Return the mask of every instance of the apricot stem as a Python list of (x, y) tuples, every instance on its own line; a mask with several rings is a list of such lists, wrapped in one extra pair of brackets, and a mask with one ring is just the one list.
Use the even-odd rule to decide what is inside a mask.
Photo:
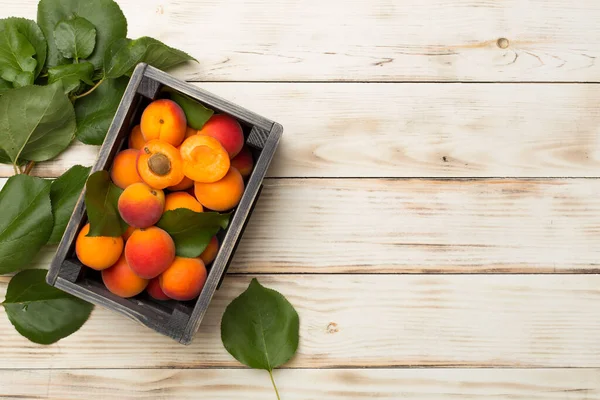
[(155, 174), (161, 176), (167, 175), (171, 170), (171, 163), (168, 157), (161, 153), (155, 153), (149, 157), (148, 162), (148, 166), (151, 171)]

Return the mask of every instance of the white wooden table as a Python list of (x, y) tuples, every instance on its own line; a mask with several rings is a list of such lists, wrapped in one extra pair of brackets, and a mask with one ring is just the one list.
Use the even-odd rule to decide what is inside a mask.
[[(283, 399), (600, 399), (600, 254), (600, 86), (600, 4), (597, 0), (461, 1), (437, 0), (119, 0), (129, 22), (129, 37), (150, 35), (191, 53), (201, 62), (177, 69), (174, 74), (284, 124), (284, 137), (261, 198), (222, 289), (217, 294), (193, 344), (186, 348), (122, 317), (98, 308), (80, 332), (49, 347), (34, 345), (18, 335), (4, 315), (0, 315), (0, 398), (123, 399), (274, 399), (267, 373), (243, 368), (220, 345), (219, 324), (224, 308), (254, 277), (287, 295), (301, 316), (301, 343), (297, 356), (275, 375)], [(75, 163), (92, 165), (98, 148), (75, 144), (56, 160), (34, 168), (36, 176), (55, 177)], [(0, 15), (35, 18), (37, 0), (0, 0)], [(46, 248), (36, 264), (46, 267), (54, 249)], [(2, 183), (13, 169), (1, 167)], [(9, 278), (0, 278), (0, 299)]]

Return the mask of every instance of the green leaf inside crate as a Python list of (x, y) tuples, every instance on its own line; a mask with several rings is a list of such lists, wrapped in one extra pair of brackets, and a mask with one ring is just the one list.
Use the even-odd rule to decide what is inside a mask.
[(118, 199), (123, 190), (113, 184), (107, 171), (97, 171), (88, 178), (86, 186), (85, 201), (90, 228), (89, 232), (87, 236), (100, 236), (115, 237), (120, 236), (124, 233), (128, 226), (121, 217), (118, 208)]
[(221, 228), (226, 229), (229, 223), (231, 213), (223, 214), (215, 212), (204, 212), (198, 213), (188, 209), (181, 208), (165, 212), (157, 224), (157, 226), (169, 233), (175, 243), (177, 255), (183, 257), (197, 257), (204, 251), (211, 239)]
[(50, 196), (52, 204), (52, 209), (54, 217), (54, 226), (48, 244), (56, 244), (61, 240), (68, 222), (85, 184), (91, 168), (75, 165), (58, 178), (52, 182), (50, 190)]
[(192, 128), (198, 130), (202, 128), (207, 121), (211, 118), (214, 113), (214, 111), (205, 107), (200, 103), (187, 96), (173, 92), (170, 95), (172, 100), (176, 102), (183, 110), (186, 116), (187, 124)]
[(295, 309), (283, 295), (276, 291), (263, 286), (254, 278), (247, 289), (227, 306), (221, 322), (221, 338), (224, 346), (229, 353), (241, 363), (253, 368), (271, 371), (275, 368), (287, 362), (295, 353), (298, 347), (299, 339), (299, 317)]
[(50, 198), (50, 181), (35, 177), (19, 174), (8, 179), (6, 183), (0, 192), (0, 208), (1, 212), (0, 223), (0, 274), (5, 274), (19, 270), (27, 266), (46, 243), (52, 231), (53, 219)]
[(47, 270), (34, 269), (23, 271), (14, 276), (9, 282), (5, 300), (2, 304), (11, 323), (19, 333), (33, 342), (40, 344), (51, 344), (77, 331), (87, 320), (93, 309), (92, 305), (71, 295), (48, 285), (45, 281)]

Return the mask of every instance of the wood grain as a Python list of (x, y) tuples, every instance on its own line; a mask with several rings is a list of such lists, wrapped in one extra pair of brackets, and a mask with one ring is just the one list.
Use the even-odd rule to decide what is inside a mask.
[[(269, 173), (273, 177), (591, 177), (598, 176), (600, 165), (600, 91), (594, 86), (570, 84), (553, 85), (485, 84), (470, 85), (452, 84), (439, 85), (425, 84), (273, 84), (207, 83), (198, 85), (204, 88), (283, 124), (285, 131)], [(96, 159), (97, 147), (76, 144), (53, 161), (38, 164), (34, 170), (37, 176), (56, 177), (75, 164), (92, 165)], [(12, 166), (0, 165), (0, 176), (12, 176)]]
[[(299, 312), (301, 324), (299, 352), (286, 367), (302, 368), (428, 366), (476, 367), (600, 367), (600, 313), (600, 276), (559, 275), (456, 275), (452, 276), (370, 275), (297, 275), (259, 276), (261, 283), (283, 293)], [(120, 316), (98, 308), (79, 332), (51, 346), (36, 346), (20, 336), (10, 325), (2, 309), (0, 316), (0, 368), (159, 368), (167, 367), (190, 368), (240, 366), (221, 345), (219, 323), (226, 305), (247, 287), (251, 277), (229, 276), (215, 296), (193, 344), (186, 347)], [(7, 286), (0, 283), (0, 292)]]
[[(322, 400), (371, 399), (396, 400), (400, 399), (435, 400), (474, 399), (551, 400), (587, 400), (600, 398), (600, 369), (492, 370), (444, 369), (429, 370), (417, 369), (379, 369), (375, 370), (353, 369), (311, 370), (277, 370), (274, 374), (281, 396), (287, 400)], [(227, 369), (205, 370), (118, 370), (4, 370), (0, 376), (0, 398), (5, 399), (68, 399), (79, 400), (83, 398), (128, 400), (133, 399), (155, 400), (166, 399), (256, 400), (274, 398), (273, 388), (265, 371)]]
[[(596, 62), (600, 52), (600, 32), (595, 23), (600, 16), (600, 4), (594, 0), (579, 0), (575, 6), (568, 0), (492, 1), (405, 0), (401, 2), (391, 0), (303, 1), (285, 0), (274, 3), (268, 0), (247, 1), (243, 0), (147, 0), (142, 4), (137, 0), (120, 0), (119, 4), (128, 18), (129, 37), (152, 36), (189, 53), (198, 59), (198, 64), (191, 63), (177, 71), (177, 75), (186, 79), (204, 81), (390, 81), (600, 81), (600, 65)], [(0, 0), (2, 16), (16, 15), (35, 19), (37, 0)], [(509, 40), (499, 45), (501, 37)]]
[[(600, 205), (596, 200), (600, 195), (600, 180), (591, 179), (563, 180), (449, 180), (407, 179), (398, 180), (378, 179), (306, 179), (277, 180), (270, 179), (265, 182), (264, 189), (234, 257), (230, 272), (243, 273), (498, 273), (599, 273), (600, 248), (596, 245), (600, 239)], [(57, 248), (53, 246), (44, 249), (31, 266), (47, 268)], [(0, 178), (0, 187), (6, 181)]]

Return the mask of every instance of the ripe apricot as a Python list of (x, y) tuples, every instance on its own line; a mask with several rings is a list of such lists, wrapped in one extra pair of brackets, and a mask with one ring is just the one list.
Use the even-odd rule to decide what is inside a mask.
[(236, 168), (240, 173), (244, 179), (248, 178), (252, 172), (254, 163), (252, 154), (248, 148), (248, 147), (244, 146), (240, 152), (231, 161), (231, 166)]
[(163, 189), (180, 183), (184, 177), (182, 161), (180, 153), (178, 149), (167, 143), (159, 140), (154, 140), (146, 143), (140, 152), (137, 165), (138, 171), (143, 181), (152, 187), (158, 189)]
[(168, 194), (165, 198), (165, 204), (164, 211), (174, 210), (180, 208), (184, 208), (189, 209), (196, 212), (203, 212), (203, 208), (201, 204), (196, 200), (196, 198), (185, 192), (175, 192)]
[(171, 100), (165, 99), (159, 99), (149, 104), (142, 114), (140, 126), (143, 137), (147, 141), (159, 139), (168, 143), (174, 146), (179, 146), (182, 142), (185, 136), (187, 125), (186, 118), (184, 112), (178, 104)]
[(193, 187), (194, 183), (194, 181), (185, 176), (184, 176), (181, 182), (176, 185), (167, 187), (167, 189), (174, 192), (175, 191), (184, 191), (188, 189)]
[(180, 148), (181, 157), (183, 161), (183, 171), (185, 176), (197, 182), (214, 182), (220, 180), (227, 172), (230, 166), (230, 160), (227, 152), (217, 139), (208, 136), (200, 135), (196, 135), (190, 137), (183, 142)]
[(244, 182), (240, 173), (234, 168), (230, 168), (226, 175), (221, 180), (211, 183), (206, 183), (196, 182), (194, 188), (196, 198), (206, 208), (216, 211), (226, 211), (235, 207), (241, 199), (244, 191)]
[(125, 256), (130, 267), (137, 275), (145, 279), (151, 279), (156, 277), (166, 270), (172, 263), (175, 257), (175, 245), (172, 239), (166, 231), (154, 226), (144, 229), (137, 229), (130, 237), (125, 246)]
[(164, 209), (165, 201), (165, 197), (162, 190), (152, 188), (145, 183), (141, 182), (129, 186), (122, 192), (118, 200), (118, 209), (121, 216), (126, 223), (131, 226), (137, 228), (146, 228), (155, 224), (161, 217)]
[(213, 236), (210, 241), (208, 245), (202, 253), (199, 256), (206, 266), (213, 262), (216, 257), (219, 248), (219, 244), (218, 240), (216, 236)]
[(142, 182), (142, 180), (137, 170), (137, 158), (140, 151), (133, 149), (126, 149), (117, 154), (114, 159), (110, 171), (110, 175), (111, 179), (116, 185), (122, 189), (124, 189), (133, 183)]
[(79, 260), (85, 265), (96, 270), (102, 270), (110, 267), (118, 260), (123, 250), (123, 241), (122, 237), (106, 237), (102, 236), (94, 237), (85, 236), (89, 233), (90, 227), (89, 223), (82, 228), (77, 237), (76, 242), (76, 254)]
[(237, 120), (230, 116), (225, 114), (214, 114), (198, 132), (199, 135), (204, 135), (212, 137), (216, 139), (221, 143), (228, 153), (230, 158), (234, 158), (241, 150), (244, 143), (244, 138), (243, 131)]
[(198, 130), (194, 129), (189, 126), (187, 126), (184, 138), (184, 140), (191, 136), (193, 136), (197, 134), (198, 132)]
[(121, 255), (118, 261), (111, 267), (102, 271), (101, 273), (103, 282), (109, 291), (114, 294), (121, 297), (126, 298), (132, 297), (142, 292), (148, 286), (148, 280), (142, 278), (136, 275), (128, 264), (124, 255)]
[(184, 301), (193, 299), (199, 295), (206, 281), (207, 275), (207, 271), (203, 262), (198, 258), (190, 258), (176, 257), (170, 267), (159, 276), (160, 286), (165, 294), (169, 297), (176, 300)]
[(136, 125), (132, 130), (129, 137), (128, 142), (128, 147), (131, 149), (139, 150), (142, 148), (146, 141), (143, 136), (141, 130), (140, 125)]
[(157, 300), (168, 300), (170, 299), (163, 291), (160, 286), (159, 280), (158, 276), (150, 281), (146, 289), (146, 290), (150, 296)]
[(127, 241), (132, 234), (137, 228), (130, 226), (128, 226), (128, 227), (124, 233), (123, 233), (122, 237), (124, 241)]

